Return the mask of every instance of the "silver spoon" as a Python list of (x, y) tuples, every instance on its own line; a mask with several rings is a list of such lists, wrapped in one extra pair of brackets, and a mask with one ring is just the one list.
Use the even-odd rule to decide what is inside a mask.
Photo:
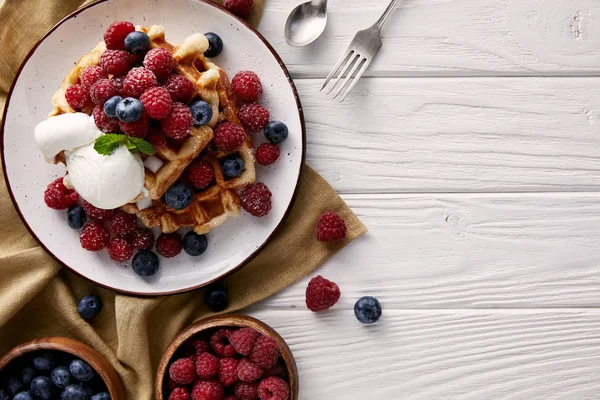
[(290, 14), (287, 19), (285, 27), (285, 40), (289, 45), (298, 47), (307, 45), (311, 43), (319, 37), (325, 29), (327, 22), (327, 0), (313, 0), (304, 3), (296, 7)]

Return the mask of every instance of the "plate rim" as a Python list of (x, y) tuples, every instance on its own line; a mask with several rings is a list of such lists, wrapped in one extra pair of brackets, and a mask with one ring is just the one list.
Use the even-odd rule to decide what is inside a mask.
[(306, 161), (306, 127), (303, 109), (298, 92), (289, 71), (279, 55), (266, 38), (246, 21), (223, 7), (209, 0), (193, 0), (212, 7), (232, 17), (242, 24), (252, 33), (256, 35), (272, 54), (282, 70), (292, 90), (296, 104), (301, 127), (302, 140), (300, 165), (294, 190), (288, 206), (281, 219), (263, 243), (240, 263), (229, 271), (204, 283), (181, 289), (148, 293), (121, 289), (97, 281), (86, 276), (67, 264), (47, 248), (30, 226), (22, 213), (14, 194), (7, 174), (5, 156), (5, 146), (4, 142), (6, 117), (13, 91), (25, 65), (44, 41), (65, 22), (75, 17), (82, 12), (98, 5), (112, 0), (99, 0), (72, 11), (53, 26), (36, 42), (20, 65), (8, 91), (2, 114), (3, 118), (0, 127), (0, 153), (2, 161), (2, 175), (15, 210), (26, 228), (32, 236), (44, 250), (48, 254), (62, 266), (79, 276), (101, 287), (118, 293), (141, 297), (157, 297), (185, 293), (199, 289), (221, 280), (229, 276), (243, 268), (259, 254), (281, 228), (289, 215), (297, 199)]

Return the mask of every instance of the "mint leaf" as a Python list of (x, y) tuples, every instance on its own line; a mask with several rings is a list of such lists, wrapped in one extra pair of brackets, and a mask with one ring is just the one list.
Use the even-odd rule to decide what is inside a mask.
[(130, 137), (129, 140), (137, 149), (140, 152), (144, 154), (150, 155), (154, 155), (156, 152), (155, 148), (148, 142), (140, 138), (132, 137)]
[(137, 152), (138, 150), (135, 144), (133, 144), (129, 139), (125, 144), (127, 148), (130, 152)]
[(116, 134), (106, 134), (97, 138), (94, 144), (94, 149), (100, 154), (106, 156), (113, 154), (114, 152), (119, 146), (128, 142), (126, 135)]

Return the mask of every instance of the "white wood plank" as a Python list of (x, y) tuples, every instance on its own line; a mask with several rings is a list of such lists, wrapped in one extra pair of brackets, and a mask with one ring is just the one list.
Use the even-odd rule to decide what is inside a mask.
[(342, 106), (319, 92), (320, 80), (297, 80), (307, 122), (308, 163), (317, 169), (339, 192), (473, 192), (596, 191), (600, 189), (600, 146), (600, 78), (583, 78), (384, 78), (363, 79)]
[(600, 388), (598, 376), (600, 361), (600, 310), (594, 310), (457, 310), (401, 311), (385, 308), (382, 319), (375, 325), (365, 326), (356, 321), (351, 310), (338, 308), (317, 316), (306, 310), (275, 310), (253, 307), (249, 314), (265, 321), (279, 331), (291, 347), (300, 370), (300, 398), (316, 400), (346, 399), (350, 400), (447, 399), (475, 400), (508, 399), (559, 399), (570, 400), (597, 399)]
[[(384, 47), (367, 74), (375, 76), (393, 76), (423, 74), (431, 75), (518, 74), (596, 74), (600, 66), (600, 4), (595, 0), (452, 0), (404, 0), (395, 10), (383, 30)], [(275, 47), (295, 76), (311, 77), (326, 76), (358, 29), (363, 29), (375, 22), (387, 4), (389, 0), (358, 0), (330, 1), (328, 26), (322, 37), (306, 48), (293, 48), (284, 43), (283, 28), (288, 14), (301, 1), (269, 0), (259, 29)]]

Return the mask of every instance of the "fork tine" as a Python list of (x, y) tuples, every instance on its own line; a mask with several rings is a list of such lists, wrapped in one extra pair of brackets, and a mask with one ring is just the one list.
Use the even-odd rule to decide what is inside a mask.
[(333, 99), (337, 98), (345, 87), (346, 87), (348, 83), (354, 74), (365, 61), (365, 57), (358, 56), (355, 60), (354, 64), (351, 70), (347, 75), (345, 79), (339, 87), (336, 93), (333, 97)]
[(340, 70), (339, 74), (335, 80), (329, 87), (327, 94), (330, 94), (344, 76), (346, 74), (350, 71), (353, 66), (355, 62), (360, 56), (353, 51), (352, 50), (350, 54), (351, 54), (347, 61)]
[(354, 87), (358, 82), (370, 64), (372, 60), (372, 58), (366, 58), (360, 69), (356, 74), (355, 78), (349, 86), (340, 100), (340, 103), (343, 102), (348, 95)]
[(351, 49), (349, 46), (344, 52), (340, 58), (327, 77), (320, 90), (321, 91), (325, 88), (339, 68), (342, 64), (342, 63), (346, 63), (347, 59), (351, 56)]

